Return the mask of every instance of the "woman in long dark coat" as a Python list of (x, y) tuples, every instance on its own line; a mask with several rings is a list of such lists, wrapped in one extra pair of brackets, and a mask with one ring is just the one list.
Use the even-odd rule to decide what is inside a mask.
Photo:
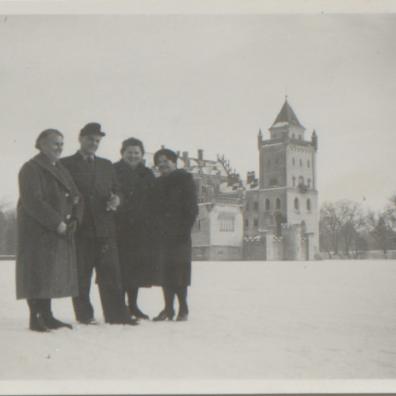
[(158, 282), (163, 288), (165, 307), (154, 320), (157, 321), (172, 320), (174, 316), (174, 299), (176, 295), (179, 302), (179, 309), (177, 320), (182, 321), (187, 320), (188, 316), (187, 291), (188, 287), (191, 283), (191, 230), (198, 213), (197, 199), (195, 185), (191, 174), (182, 169), (177, 169), (177, 155), (169, 149), (161, 149), (154, 154), (154, 161), (159, 170), (161, 175), (156, 181), (155, 198), (155, 210), (157, 222), (159, 242), (158, 251), (159, 249), (158, 263), (159, 267)]
[(143, 164), (143, 157), (145, 152), (143, 144), (140, 140), (133, 138), (123, 141), (121, 151), (122, 159), (114, 164), (121, 190), (121, 204), (116, 214), (117, 236), (124, 291), (127, 295), (130, 314), (139, 319), (148, 319), (147, 315), (140, 310), (137, 303), (138, 291), (140, 287), (151, 287), (153, 280), (154, 258), (153, 254), (152, 237), (153, 228), (152, 223), (152, 210), (150, 200), (155, 177), (152, 171)]
[(68, 171), (58, 161), (62, 152), (63, 144), (63, 136), (58, 130), (50, 129), (42, 132), (37, 139), (36, 146), (41, 152), (24, 164), (19, 173), (19, 185), (20, 195), (17, 208), (18, 242), (16, 265), (16, 289), (17, 299), (27, 299), (30, 311), (30, 330), (43, 332), (62, 327), (72, 327), (54, 318), (51, 311), (51, 299), (56, 298), (74, 296), (78, 294), (76, 255), (73, 234), (81, 216), (80, 195)]

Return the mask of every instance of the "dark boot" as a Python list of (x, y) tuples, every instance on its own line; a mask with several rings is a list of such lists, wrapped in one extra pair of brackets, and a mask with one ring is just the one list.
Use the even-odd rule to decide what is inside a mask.
[(58, 329), (63, 327), (71, 329), (73, 328), (72, 325), (63, 322), (55, 318), (52, 313), (51, 306), (51, 300), (49, 299), (45, 299), (41, 301), (42, 311), (44, 322), (49, 329)]
[(27, 302), (29, 307), (30, 313), (30, 317), (29, 326), (30, 330), (38, 332), (50, 332), (50, 330), (46, 325), (43, 318), (40, 308), (40, 303), (38, 299), (28, 299)]
[(130, 314), (138, 319), (149, 319), (149, 316), (145, 314), (141, 311), (137, 305), (138, 288), (132, 288), (127, 291), (128, 298), (129, 310)]
[(178, 315), (176, 320), (179, 321), (187, 321), (188, 319), (188, 314), (189, 312), (187, 302), (187, 287), (180, 287), (182, 288), (178, 288), (177, 293), (176, 292), (178, 298), (179, 304), (179, 310)]
[(173, 318), (175, 314), (174, 307), (173, 309), (175, 293), (173, 289), (163, 287), (163, 291), (165, 303), (165, 307), (157, 316), (153, 318), (153, 321), (158, 321), (173, 320)]

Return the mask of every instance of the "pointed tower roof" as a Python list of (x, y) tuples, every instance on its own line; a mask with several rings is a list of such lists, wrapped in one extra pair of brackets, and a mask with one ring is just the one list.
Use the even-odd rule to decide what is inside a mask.
[(285, 102), (282, 107), (271, 128), (284, 126), (291, 125), (297, 126), (305, 129), (301, 124), (293, 110), (289, 104), (286, 96)]

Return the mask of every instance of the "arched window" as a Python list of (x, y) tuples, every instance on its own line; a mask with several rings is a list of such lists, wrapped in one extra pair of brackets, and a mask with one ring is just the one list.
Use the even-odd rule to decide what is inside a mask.
[(307, 180), (307, 185), (309, 189), (311, 186), (311, 180), (309, 177)]
[(265, 210), (268, 211), (270, 210), (270, 200), (267, 198), (265, 201)]
[(296, 183), (296, 178), (294, 175), (292, 178), (292, 186), (295, 187)]
[(299, 202), (298, 198), (295, 198), (294, 201), (294, 209), (298, 211), (299, 209)]
[(307, 211), (311, 211), (311, 200), (308, 198), (306, 202), (306, 205)]
[(281, 201), (278, 197), (276, 200), (276, 209), (279, 210), (281, 209)]
[(304, 166), (303, 165), (302, 159), (299, 160), (300, 167)]
[(259, 222), (257, 217), (256, 219), (255, 217), (254, 222), (254, 227), (258, 227)]

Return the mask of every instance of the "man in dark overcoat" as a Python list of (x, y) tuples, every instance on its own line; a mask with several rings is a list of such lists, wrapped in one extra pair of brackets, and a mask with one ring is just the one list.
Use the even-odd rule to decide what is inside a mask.
[(63, 327), (72, 327), (54, 318), (51, 309), (51, 299), (78, 295), (78, 288), (76, 254), (73, 233), (76, 227), (76, 223), (81, 219), (81, 200), (76, 186), (71, 176), (65, 167), (58, 161), (63, 147), (63, 135), (58, 131), (51, 128), (42, 132), (37, 139), (36, 146), (41, 152), (24, 164), (19, 173), (19, 185), (20, 195), (17, 209), (18, 243), (16, 263), (16, 293), (18, 299), (27, 299), (30, 310), (30, 329), (42, 332)]
[(84, 324), (95, 324), (94, 310), (90, 300), (90, 287), (94, 267), (96, 271), (96, 280), (99, 290), (105, 322), (115, 324), (137, 324), (129, 315), (123, 297), (114, 218), (114, 212), (119, 204), (119, 187), (111, 161), (95, 155), (104, 134), (99, 123), (89, 123), (82, 128), (79, 138), (80, 148), (76, 154), (61, 160), (72, 176), (83, 197), (84, 207), (84, 213), (81, 226), (77, 229), (76, 236), (78, 273), (79, 279), (79, 296), (72, 299), (77, 321)]

